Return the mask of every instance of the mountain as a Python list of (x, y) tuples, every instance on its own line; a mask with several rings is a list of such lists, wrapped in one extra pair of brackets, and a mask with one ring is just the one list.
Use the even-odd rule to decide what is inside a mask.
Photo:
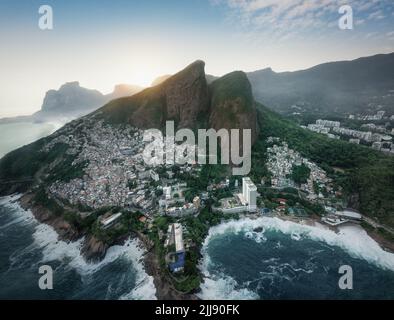
[(208, 111), (208, 87), (205, 80), (204, 73), (204, 62), (197, 61), (175, 75), (170, 77), (159, 85), (148, 88), (133, 96), (114, 100), (95, 112), (100, 116), (113, 123), (122, 123), (126, 122), (134, 126), (141, 128), (160, 128), (164, 126), (166, 120), (174, 120), (178, 127), (194, 127), (199, 113)]
[[(156, 86), (148, 88), (130, 97), (119, 98), (111, 101), (93, 113), (69, 123), (53, 134), (10, 153), (0, 160), (0, 195), (42, 188), (48, 188), (55, 182), (60, 181), (67, 182), (73, 179), (93, 179), (85, 172), (84, 167), (91, 157), (94, 162), (103, 160), (107, 170), (124, 171), (123, 163), (111, 159), (112, 155), (120, 154), (119, 147), (131, 140), (130, 127), (163, 129), (166, 120), (175, 120), (177, 127), (200, 128), (225, 128), (252, 129), (254, 144), (252, 152), (252, 169), (250, 176), (258, 182), (266, 173), (267, 138), (273, 136), (287, 142), (290, 147), (317, 164), (329, 173), (342, 188), (349, 207), (354, 208), (384, 224), (393, 227), (394, 223), (392, 194), (394, 194), (394, 158), (367, 147), (329, 138), (306, 130), (254, 100), (252, 87), (245, 73), (237, 71), (228, 74), (207, 85), (203, 61), (196, 61), (178, 73)], [(112, 190), (103, 188), (97, 188), (104, 195)], [(117, 141), (121, 135), (125, 136), (124, 140)], [(106, 153), (108, 158), (102, 158), (101, 153)], [(96, 165), (94, 170), (99, 170), (101, 165)], [(95, 178), (102, 180), (102, 173)], [(116, 186), (120, 186), (119, 181), (115, 180)], [(97, 181), (94, 186), (102, 186)], [(106, 177), (111, 180), (111, 173)], [(79, 157), (79, 162), (73, 162)]]
[(11, 123), (31, 121), (38, 121), (42, 122), (49, 121), (56, 121), (71, 120), (87, 114), (97, 109), (106, 103), (110, 101), (121, 97), (130, 96), (144, 89), (140, 86), (123, 84), (116, 85), (112, 93), (104, 95), (97, 90), (88, 89), (80, 86), (79, 82), (75, 81), (63, 84), (58, 90), (48, 90), (42, 103), (41, 110), (29, 116), (24, 116), (12, 117), (0, 119), (0, 123)]
[(224, 128), (229, 130), (235, 128), (252, 130), (252, 143), (254, 143), (257, 137), (258, 132), (256, 107), (250, 82), (249, 82), (245, 73), (240, 71), (235, 71), (213, 81), (210, 85), (211, 98), (209, 120), (209, 126), (217, 130)]
[[(67, 152), (67, 143), (60, 143), (49, 151), (43, 151), (54, 139), (71, 143), (70, 136), (74, 139), (84, 132), (93, 129), (83, 127), (87, 124), (104, 122), (114, 128), (120, 125), (129, 125), (143, 129), (156, 128), (163, 129), (167, 120), (174, 120), (177, 128), (226, 128), (251, 129), (253, 142), (257, 137), (258, 131), (255, 105), (250, 84), (245, 73), (239, 71), (231, 73), (214, 81), (211, 85), (207, 84), (204, 68), (206, 64), (202, 61), (196, 61), (183, 70), (172, 76), (159, 85), (148, 88), (132, 96), (115, 99), (88, 115), (69, 123), (53, 134), (34, 143), (13, 151), (0, 160), (0, 194), (24, 190), (37, 182), (37, 173), (41, 176), (56, 176), (61, 172), (62, 177), (66, 171), (66, 176), (74, 176), (76, 172), (80, 173), (82, 168), (76, 169), (72, 166), (73, 159)], [(72, 87), (76, 87), (75, 82)]]
[(34, 114), (33, 117), (39, 119), (51, 119), (59, 117), (77, 117), (92, 111), (102, 105), (107, 100), (103, 94), (96, 90), (87, 89), (80, 86), (79, 82), (69, 82), (63, 85), (57, 90), (49, 90), (46, 94), (40, 111)]
[(326, 63), (301, 71), (276, 73), (270, 68), (248, 73), (248, 77), (251, 83), (256, 100), (281, 113), (289, 113), (295, 110), (291, 107), (296, 105), (304, 111), (323, 114), (338, 114), (343, 115), (351, 113), (367, 113), (376, 111), (381, 104), (386, 112), (394, 113), (394, 53), (389, 54), (381, 54), (369, 57), (361, 58), (351, 61), (343, 61)]
[(114, 100), (95, 112), (96, 116), (112, 123), (127, 123), (140, 128), (164, 128), (166, 120), (173, 120), (178, 128), (190, 128), (195, 129), (207, 127), (212, 128), (237, 128), (241, 129), (245, 128), (252, 129), (252, 136), (254, 140), (257, 135), (257, 130), (254, 101), (250, 84), (245, 73), (240, 71), (231, 73), (215, 81), (208, 85), (204, 71), (205, 63), (201, 61), (196, 61), (188, 66), (183, 70), (165, 80), (160, 84), (146, 89), (133, 96)]
[[(155, 86), (160, 84), (172, 76), (173, 75), (166, 74), (168, 75), (163, 75), (156, 78), (151, 84), (151, 86)], [(208, 74), (206, 74), (206, 79), (208, 84), (211, 84), (214, 80), (218, 79), (218, 77)]]

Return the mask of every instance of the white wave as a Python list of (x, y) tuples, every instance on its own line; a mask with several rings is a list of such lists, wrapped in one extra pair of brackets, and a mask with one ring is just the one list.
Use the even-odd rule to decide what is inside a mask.
[(15, 194), (7, 196), (1, 197), (0, 198), (0, 205), (7, 207), (11, 207), (20, 208), (16, 202), (16, 206), (15, 204), (15, 200), (16, 201), (22, 197), (22, 195), (20, 194)]
[(113, 246), (109, 248), (104, 259), (97, 263), (89, 263), (82, 257), (81, 250), (84, 239), (73, 242), (58, 241), (56, 232), (51, 226), (40, 224), (33, 236), (36, 242), (42, 249), (43, 256), (42, 263), (57, 260), (61, 261), (68, 260), (68, 265), (74, 269), (83, 276), (87, 276), (96, 272), (105, 266), (120, 258), (124, 258), (131, 263), (132, 263), (136, 273), (136, 287), (126, 294), (120, 297), (120, 299), (146, 299), (148, 300), (155, 299), (156, 290), (153, 281), (153, 277), (146, 274), (142, 260), (143, 255), (145, 251), (142, 249), (142, 245), (138, 239), (129, 239), (122, 245)]
[(20, 194), (16, 194), (16, 195), (7, 196), (3, 197), (0, 198), (0, 206), (7, 208), (11, 213), (12, 211), (13, 218), (5, 224), (4, 223), (1, 227), (0, 225), (0, 230), (5, 229), (15, 224), (22, 224), (36, 222), (36, 220), (33, 215), (29, 210), (25, 210), (21, 207), (17, 201), (18, 200), (19, 200), (21, 196)]
[[(149, 276), (142, 277), (142, 276), (137, 278), (137, 284), (135, 288), (130, 292), (121, 296), (119, 299), (122, 300), (155, 300), (157, 299), (156, 294), (156, 290), (155, 286), (153, 282), (153, 277)], [(142, 273), (138, 273), (139, 276)]]
[[(278, 218), (264, 217), (256, 219), (251, 219), (233, 220), (211, 228), (202, 248), (203, 259), (200, 265), (200, 269), (204, 275), (204, 282), (201, 286), (200, 298), (205, 299), (258, 299), (257, 293), (241, 287), (249, 284), (240, 285), (232, 278), (222, 273), (212, 275), (209, 270), (215, 265), (209, 256), (207, 249), (210, 241), (215, 238), (226, 233), (245, 233), (245, 237), (259, 241), (253, 230), (259, 227), (263, 227), (267, 230), (275, 230), (289, 235), (296, 241), (305, 238), (323, 242), (329, 246), (334, 246), (339, 247), (347, 252), (350, 256), (368, 261), (383, 269), (394, 270), (394, 254), (384, 251), (360, 226), (345, 226), (341, 228), (339, 233), (335, 233), (334, 231), (316, 226), (301, 225), (290, 221), (284, 221)], [(283, 269), (288, 268), (296, 272), (312, 273), (315, 268), (312, 262), (308, 262), (305, 268), (296, 268), (290, 264), (283, 264), (274, 266), (269, 274), (261, 274), (262, 278), (273, 277), (279, 274), (283, 275)]]
[(39, 223), (34, 217), (30, 210), (25, 211), (18, 203), (13, 201), (18, 199), (18, 196), (0, 198), (0, 204), (12, 208), (14, 212), (18, 217), (25, 217), (37, 223), (33, 235), (34, 243), (27, 247), (18, 254), (18, 257), (13, 257), (14, 260), (26, 253), (25, 251), (30, 251), (34, 249), (40, 248), (42, 253), (42, 258), (39, 264), (46, 263), (52, 261), (59, 261), (66, 262), (69, 267), (74, 269), (83, 277), (93, 274), (105, 266), (120, 258), (124, 258), (132, 264), (136, 272), (137, 278), (136, 280), (137, 286), (121, 299), (155, 299), (156, 290), (153, 283), (153, 277), (148, 276), (145, 271), (142, 259), (144, 251), (140, 242), (138, 239), (129, 239), (122, 245), (113, 246), (109, 248), (104, 259), (97, 263), (89, 263), (82, 257), (81, 250), (84, 239), (80, 239), (74, 242), (67, 242), (58, 239), (58, 235), (54, 228), (48, 225)]
[(204, 283), (201, 284), (201, 291), (197, 294), (201, 299), (208, 300), (255, 300), (259, 298), (258, 294), (246, 288), (239, 288), (238, 283), (232, 278), (223, 274), (214, 278), (206, 277), (204, 279)]
[(339, 247), (344, 250), (353, 257), (362, 259), (374, 264), (383, 269), (394, 270), (394, 254), (388, 252), (382, 249), (379, 244), (369, 237), (365, 230), (356, 225), (350, 226), (344, 226), (340, 228), (340, 232), (336, 233), (329, 229), (325, 229), (318, 227), (298, 224), (294, 222), (282, 220), (278, 218), (264, 217), (256, 219), (246, 219), (235, 221), (230, 221), (211, 228), (208, 237), (205, 239), (204, 246), (207, 246), (210, 240), (216, 236), (229, 232), (238, 233), (252, 230), (258, 227), (265, 227), (266, 230), (272, 230), (279, 231), (283, 233), (303, 238), (308, 238), (317, 241), (321, 241), (331, 246)]
[(199, 267), (202, 271), (204, 275), (204, 281), (200, 287), (201, 291), (196, 295), (200, 298), (204, 300), (254, 300), (259, 298), (258, 294), (246, 288), (239, 285), (236, 280), (229, 276), (222, 273), (216, 274), (210, 274), (209, 269), (215, 265), (207, 252), (207, 246), (205, 242), (202, 248), (202, 253), (203, 257), (200, 263)]
[(254, 240), (257, 243), (261, 243), (266, 241), (267, 239), (264, 234), (263, 232), (247, 231), (245, 234), (245, 236), (246, 238)]
[(298, 241), (302, 239), (302, 235), (301, 234), (296, 232), (292, 232), (291, 235), (292, 240)]

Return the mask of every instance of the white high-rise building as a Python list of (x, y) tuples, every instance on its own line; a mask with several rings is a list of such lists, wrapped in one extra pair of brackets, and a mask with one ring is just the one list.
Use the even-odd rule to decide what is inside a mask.
[(163, 192), (165, 196), (166, 200), (170, 200), (171, 198), (171, 186), (167, 186), (169, 187), (163, 187)]
[(243, 183), (242, 187), (243, 191), (243, 196), (248, 204), (248, 210), (251, 211), (256, 211), (257, 209), (256, 201), (257, 195), (257, 188), (254, 183), (253, 183), (249, 177), (243, 177), (242, 181)]

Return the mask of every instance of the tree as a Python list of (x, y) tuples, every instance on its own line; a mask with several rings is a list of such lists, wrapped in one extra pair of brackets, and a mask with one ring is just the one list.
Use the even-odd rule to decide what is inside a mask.
[(311, 170), (304, 164), (302, 164), (298, 166), (293, 166), (293, 169), (291, 175), (290, 173), (290, 178), (295, 182), (300, 184), (301, 183), (306, 183), (308, 178), (309, 178)]

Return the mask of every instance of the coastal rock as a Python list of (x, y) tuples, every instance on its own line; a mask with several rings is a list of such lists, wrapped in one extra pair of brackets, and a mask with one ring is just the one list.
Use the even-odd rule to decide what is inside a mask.
[(253, 228), (253, 232), (259, 233), (263, 232), (264, 229), (262, 227), (258, 227), (254, 229)]
[(33, 200), (35, 194), (31, 194), (27, 193), (19, 201), (22, 208), (31, 210), (31, 211), (34, 216), (40, 223), (44, 223), (52, 226), (59, 235), (59, 239), (67, 241), (75, 241), (83, 235), (77, 230), (68, 222), (61, 216), (56, 214), (56, 212), (53, 212), (43, 206), (35, 204)]
[(95, 236), (88, 236), (85, 241), (81, 251), (82, 254), (87, 261), (98, 261), (102, 260), (105, 256), (106, 252), (108, 248), (108, 245), (94, 237)]
[(160, 264), (156, 254), (152, 252), (147, 252), (144, 256), (144, 264), (146, 273), (154, 278), (154, 283), (156, 290), (156, 297), (160, 300), (197, 300), (199, 299), (196, 295), (191, 293), (189, 294), (180, 292), (176, 290), (173, 286), (165, 273), (160, 268)]

